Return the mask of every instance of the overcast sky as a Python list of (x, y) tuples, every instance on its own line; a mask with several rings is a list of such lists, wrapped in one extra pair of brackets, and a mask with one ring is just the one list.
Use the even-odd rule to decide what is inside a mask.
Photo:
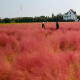
[(36, 16), (40, 16), (44, 15), (47, 16), (51, 16), (52, 13), (56, 14), (55, 15), (59, 13), (63, 13), (62, 14), (66, 12), (70, 9), (72, 9), (76, 11), (78, 15), (79, 13), (80, 15), (80, 0), (0, 0), (0, 17), (3, 18), (7, 17), (11, 18), (14, 17), (18, 17), (22, 16), (27, 17), (32, 16), (32, 17)]

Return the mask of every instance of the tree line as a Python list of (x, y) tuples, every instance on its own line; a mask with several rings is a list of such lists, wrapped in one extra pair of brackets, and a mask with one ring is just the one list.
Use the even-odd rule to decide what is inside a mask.
[[(51, 17), (46, 16), (34, 17), (23, 17), (11, 18), (7, 18), (1, 19), (0, 17), (0, 23), (20, 23), (33, 22), (57, 22), (55, 21), (65, 22), (63, 19), (63, 15), (61, 14), (59, 14), (56, 16), (55, 17), (53, 13)], [(77, 16), (80, 21), (80, 16), (79, 15)], [(74, 20), (70, 20), (68, 21), (72, 21)]]

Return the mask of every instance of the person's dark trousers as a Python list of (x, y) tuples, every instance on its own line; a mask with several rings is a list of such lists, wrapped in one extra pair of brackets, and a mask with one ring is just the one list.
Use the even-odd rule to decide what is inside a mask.
[(59, 29), (59, 24), (60, 23), (56, 22), (56, 29)]
[(45, 25), (43, 24), (42, 23), (42, 28), (46, 29), (45, 28)]

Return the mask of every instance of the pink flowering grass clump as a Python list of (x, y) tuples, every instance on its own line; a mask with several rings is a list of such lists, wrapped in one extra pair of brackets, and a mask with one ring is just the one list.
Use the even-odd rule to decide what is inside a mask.
[(45, 30), (43, 29), (41, 29), (41, 23), (35, 23), (19, 24), (15, 24), (1, 25), (0, 28), (0, 80), (80, 80), (80, 35), (79, 37), (80, 31), (80, 26), (79, 28), (80, 23), (74, 22), (70, 23), (60, 23), (60, 28), (61, 29), (57, 30), (56, 29), (55, 23), (47, 23), (45, 24), (46, 28)]

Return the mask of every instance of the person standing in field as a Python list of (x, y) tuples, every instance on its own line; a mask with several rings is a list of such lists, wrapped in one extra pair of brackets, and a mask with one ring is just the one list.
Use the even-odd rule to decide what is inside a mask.
[(42, 28), (45, 29), (45, 25), (43, 21), (42, 26)]
[(59, 24), (57, 20), (56, 23), (56, 29), (59, 29)]

